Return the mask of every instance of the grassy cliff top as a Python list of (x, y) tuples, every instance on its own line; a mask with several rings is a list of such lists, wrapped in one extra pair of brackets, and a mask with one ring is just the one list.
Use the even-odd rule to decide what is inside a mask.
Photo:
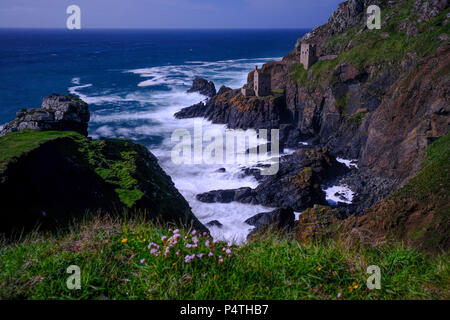
[(37, 148), (44, 143), (61, 138), (71, 138), (77, 141), (81, 141), (86, 138), (75, 132), (67, 131), (47, 131), (25, 130), (18, 132), (10, 133), (4, 136), (0, 137), (0, 174), (5, 170), (8, 164), (15, 161), (23, 155)]
[[(337, 241), (319, 242), (300, 245), (295, 238), (274, 233), (268, 233), (240, 247), (232, 246), (228, 255), (221, 248), (227, 249), (227, 244), (222, 242), (213, 245), (211, 237), (197, 234), (198, 248), (187, 248), (186, 244), (195, 241), (190, 230), (181, 230), (178, 242), (174, 244), (170, 238), (174, 236), (167, 227), (145, 223), (138, 220), (124, 221), (105, 219), (87, 219), (85, 223), (74, 227), (71, 232), (57, 235), (53, 234), (34, 233), (19, 241), (12, 243), (0, 243), (0, 299), (7, 299), (295, 299), (445, 299), (449, 299), (449, 258), (447, 254), (432, 257), (400, 245), (385, 245), (374, 248), (359, 246), (348, 247), (345, 243)], [(81, 290), (67, 290), (66, 281), (69, 275), (65, 271), (69, 265), (78, 265), (81, 269)], [(370, 264), (379, 266), (382, 277), (380, 290), (369, 290), (366, 286), (368, 275), (365, 271)], [(216, 249), (210, 258), (211, 246)], [(148, 250), (149, 242), (152, 247), (153, 251)]]
[(70, 139), (60, 151), (80, 164), (85, 166), (96, 172), (106, 182), (115, 186), (115, 190), (123, 204), (128, 208), (132, 208), (136, 201), (140, 200), (145, 193), (138, 188), (138, 177), (144, 175), (143, 171), (147, 169), (145, 165), (141, 163), (141, 159), (148, 155), (147, 150), (143, 146), (126, 139), (113, 139), (91, 140), (75, 132), (67, 131), (49, 131), (25, 130), (18, 132), (10, 133), (0, 137), (0, 174), (4, 173), (8, 166), (44, 144), (61, 139)]

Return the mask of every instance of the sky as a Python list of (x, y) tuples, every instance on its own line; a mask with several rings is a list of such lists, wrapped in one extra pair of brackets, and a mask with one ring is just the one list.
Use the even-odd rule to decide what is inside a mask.
[(311, 28), (325, 23), (331, 14), (343, 0), (0, 0), (0, 28), (65, 28), (68, 15), (65, 11), (69, 5), (78, 5), (81, 10), (81, 28), (206, 28)]

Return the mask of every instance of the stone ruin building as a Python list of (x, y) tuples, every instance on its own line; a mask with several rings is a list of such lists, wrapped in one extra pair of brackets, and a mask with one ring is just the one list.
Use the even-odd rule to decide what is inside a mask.
[(317, 60), (316, 50), (316, 46), (317, 45), (308, 43), (302, 42), (300, 46), (300, 50), (301, 54), (300, 59), (300, 63), (303, 64), (304, 68), (307, 69), (313, 65)]
[(271, 94), (271, 81), (270, 74), (264, 73), (260, 68), (259, 70), (257, 65), (255, 68), (253, 75), (253, 84), (250, 80), (241, 90), (241, 92), (245, 97), (251, 96), (255, 96), (260, 97), (267, 96)]

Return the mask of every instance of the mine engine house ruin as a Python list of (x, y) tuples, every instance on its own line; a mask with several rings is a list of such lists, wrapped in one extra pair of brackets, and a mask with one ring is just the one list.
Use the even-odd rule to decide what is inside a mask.
[(270, 74), (264, 72), (256, 66), (255, 67), (253, 78), (253, 84), (250, 80), (241, 90), (241, 92), (245, 97), (251, 96), (255, 96), (260, 97), (267, 96), (271, 94), (271, 79)]
[(300, 58), (300, 62), (304, 67), (306, 70), (314, 64), (317, 60), (316, 50), (316, 46), (317, 45), (308, 43), (302, 42), (300, 46), (300, 54), (301, 52)]

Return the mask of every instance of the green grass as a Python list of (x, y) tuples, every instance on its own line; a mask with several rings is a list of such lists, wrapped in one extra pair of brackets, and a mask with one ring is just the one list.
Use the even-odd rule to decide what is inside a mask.
[(346, 115), (347, 111), (348, 98), (349, 94), (348, 91), (346, 94), (341, 97), (336, 99), (335, 101), (335, 105), (341, 115)]
[(430, 252), (443, 250), (449, 246), (450, 210), (450, 133), (431, 143), (425, 150), (426, 158), (421, 164), (421, 170), (401, 188), (386, 198), (375, 207), (373, 213), (375, 218), (381, 220), (380, 224), (387, 234), (390, 241), (406, 241), (424, 251)]
[[(373, 66), (377, 66), (375, 70), (386, 69), (400, 69), (400, 63), (405, 57), (407, 53), (415, 53), (419, 58), (434, 54), (437, 48), (445, 42), (438, 40), (438, 35), (450, 33), (450, 24), (443, 26), (443, 22), (450, 9), (446, 9), (438, 16), (428, 21), (424, 21), (417, 25), (420, 33), (410, 36), (403, 31), (399, 31), (399, 24), (407, 18), (413, 21), (418, 21), (417, 17), (410, 15), (411, 9), (415, 0), (405, 0), (397, 3), (394, 8), (389, 8), (385, 4), (382, 8), (382, 22), (387, 16), (391, 17), (380, 30), (366, 30), (358, 34), (359, 26), (351, 28), (340, 34), (335, 34), (322, 45), (325, 51), (339, 51), (338, 47), (346, 48), (351, 41), (351, 47), (343, 50), (335, 60), (317, 62), (308, 69), (312, 77), (307, 77), (307, 71), (299, 64), (294, 65), (290, 75), (291, 79), (295, 81), (300, 85), (306, 87), (314, 87), (323, 82), (334, 83), (333, 72), (338, 65), (345, 63), (350, 63), (360, 70), (368, 71)], [(376, 70), (370, 75), (376, 78)], [(386, 33), (390, 36), (385, 38), (381, 35)]]
[(144, 194), (138, 187), (138, 183), (136, 175), (138, 171), (137, 159), (139, 158), (138, 149), (134, 147), (135, 144), (125, 139), (108, 139), (109, 143), (105, 143), (105, 140), (95, 140), (90, 142), (87, 152), (90, 165), (94, 168), (95, 172), (108, 182), (116, 186), (115, 190), (118, 195), (121, 202), (125, 204), (128, 208), (132, 208), (135, 203), (142, 198)]
[(0, 176), (9, 164), (16, 162), (20, 157), (36, 149), (43, 144), (59, 139), (66, 138), (70, 138), (72, 143), (67, 142), (64, 152), (73, 159), (95, 171), (101, 177), (107, 182), (115, 186), (115, 190), (123, 204), (130, 208), (139, 200), (143, 197), (144, 193), (138, 188), (138, 181), (137, 177), (146, 175), (142, 171), (146, 169), (146, 165), (137, 165), (141, 155), (146, 148), (126, 139), (90, 140), (83, 136), (75, 132), (67, 131), (47, 131), (25, 130), (18, 132), (10, 133), (4, 136), (0, 137)]
[(362, 109), (360, 110), (356, 110), (358, 111), (354, 113), (349, 116), (348, 117), (348, 121), (358, 126), (362, 124), (363, 120), (364, 120), (368, 113), (367, 109)]
[(47, 131), (26, 130), (13, 133), (0, 137), (0, 173), (3, 172), (8, 164), (17, 160), (20, 156), (29, 152), (35, 149), (46, 142), (60, 138), (68, 137), (79, 140), (81, 136), (75, 132), (65, 131)]
[[(449, 298), (449, 258), (447, 254), (428, 256), (415, 250), (396, 245), (388, 245), (380, 247), (347, 247), (344, 242), (334, 241), (319, 242), (301, 245), (292, 237), (268, 233), (240, 247), (232, 246), (230, 259), (220, 250), (227, 244), (218, 242), (213, 257), (196, 258), (190, 263), (184, 263), (184, 257), (189, 254), (202, 252), (206, 254), (211, 250), (204, 245), (208, 237), (199, 237), (199, 247), (194, 249), (185, 247), (186, 242), (192, 243), (192, 236), (188, 230), (181, 230), (181, 237), (177, 245), (172, 248), (168, 257), (151, 255), (148, 248), (149, 242), (154, 242), (163, 247), (162, 236), (171, 236), (166, 227), (157, 226), (140, 221), (113, 221), (108, 218), (96, 218), (72, 228), (70, 232), (55, 234), (35, 232), (18, 241), (2, 243), (0, 251), (0, 298), (5, 299), (336, 299), (341, 292), (341, 299), (424, 299)], [(368, 290), (365, 284), (368, 277), (365, 269), (370, 265), (378, 265), (382, 271), (381, 290)], [(69, 265), (78, 265), (81, 269), (81, 290), (69, 290), (66, 286), (67, 275), (66, 270)], [(225, 261), (221, 264), (218, 259), (219, 253)], [(175, 255), (177, 250), (181, 252), (180, 256)], [(146, 258), (144, 264), (139, 261)]]
[(450, 133), (433, 142), (426, 150), (427, 158), (421, 163), (421, 169), (414, 178), (413, 178), (401, 189), (394, 195), (401, 194), (411, 196), (418, 200), (426, 200), (433, 194), (442, 194), (448, 197), (450, 192), (450, 169), (449, 165), (450, 161)]

